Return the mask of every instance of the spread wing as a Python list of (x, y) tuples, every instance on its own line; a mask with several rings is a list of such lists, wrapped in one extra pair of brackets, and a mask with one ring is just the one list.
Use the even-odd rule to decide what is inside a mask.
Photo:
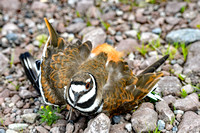
[(140, 100), (146, 96), (152, 89), (159, 79), (159, 77), (163, 75), (161, 72), (156, 73), (152, 73), (162, 64), (163, 64), (168, 57), (168, 55), (167, 55), (162, 58), (146, 69), (140, 74), (137, 76), (133, 76), (132, 72), (124, 62), (110, 62), (108, 66), (109, 75), (107, 83), (104, 87), (104, 95), (103, 93), (104, 99), (104, 107), (105, 112), (111, 114), (111, 115), (115, 115), (127, 112), (133, 110)]
[(50, 38), (47, 43), (46, 46), (43, 56), (41, 66), (41, 88), (40, 86), (41, 93), (43, 97), (47, 104), (62, 105), (67, 103), (64, 99), (64, 92), (65, 86), (67, 86), (70, 81), (70, 80), (73, 75), (77, 70), (77, 69), (88, 57), (91, 51), (92, 47), (91, 43), (88, 41), (82, 44), (81, 43), (80, 41), (72, 45), (65, 42), (63, 38), (59, 37), (58, 35), (48, 21), (45, 19), (46, 24), (50, 34)]

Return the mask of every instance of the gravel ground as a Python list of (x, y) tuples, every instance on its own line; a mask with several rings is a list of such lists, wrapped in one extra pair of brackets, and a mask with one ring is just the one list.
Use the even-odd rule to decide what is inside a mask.
[[(185, 132), (200, 133), (200, 52), (200, 0), (186, 0), (181, 2), (177, 0), (164, 2), (159, 2), (140, 0), (133, 1), (123, 0), (110, 0), (106, 1), (96, 0), (60, 0), (42, 0), (38, 1), (24, 0), (1, 0), (0, 3), (0, 93), (0, 133), (14, 133), (21, 132), (46, 133), (50, 132), (55, 133), (69, 133), (73, 132), (78, 133), (110, 132), (111, 133), (142, 132), (158, 131), (166, 133), (181, 133)], [(170, 58), (166, 62), (158, 71), (163, 71), (164, 75), (158, 83), (158, 86), (154, 92), (160, 95), (165, 100), (156, 102), (146, 98), (139, 104), (138, 108), (127, 114), (116, 116), (111, 119), (102, 113), (92, 118), (85, 117), (79, 115), (74, 124), (66, 122), (65, 118), (67, 111), (64, 110), (57, 114), (60, 118), (53, 125), (49, 126), (45, 123), (40, 123), (41, 119), (38, 112), (44, 104), (41, 97), (37, 93), (28, 81), (18, 58), (21, 52), (29, 51), (38, 60), (41, 56), (48, 32), (44, 22), (44, 17), (48, 18), (59, 34), (68, 41), (73, 43), (78, 39), (84, 41), (91, 40), (94, 47), (105, 42), (115, 47), (119, 51), (123, 51), (125, 59), (135, 74), (139, 73), (157, 59), (167, 53), (170, 53)]]

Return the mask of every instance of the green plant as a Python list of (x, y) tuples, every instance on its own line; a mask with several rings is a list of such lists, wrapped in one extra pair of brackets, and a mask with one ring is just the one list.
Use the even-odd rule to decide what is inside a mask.
[(170, 124), (170, 125), (174, 125), (173, 124), (175, 120), (175, 116), (171, 119)]
[(138, 40), (141, 40), (141, 32), (138, 32), (137, 35)]
[(57, 121), (60, 117), (55, 114), (55, 112), (59, 112), (58, 109), (59, 111), (58, 107), (57, 110), (53, 110), (51, 106), (46, 106), (44, 109), (44, 106), (41, 106), (41, 110), (39, 112), (40, 116), (42, 119), (41, 118), (41, 123), (46, 122), (49, 126), (56, 122), (56, 119)]
[(144, 57), (145, 55), (148, 51), (148, 44), (146, 47), (143, 42), (142, 45), (143, 46), (136, 48)]
[(156, 3), (156, 0), (146, 0), (147, 3), (154, 4)]
[(159, 125), (157, 125), (155, 130), (151, 132), (150, 130), (149, 133), (161, 133), (161, 131), (159, 131)]
[(3, 119), (0, 117), (0, 122), (2, 126), (6, 129), (7, 128), (4, 123)]
[(182, 51), (184, 58), (184, 60), (185, 62), (188, 54), (188, 49), (185, 44), (186, 43), (181, 43), (180, 45), (182, 49)]
[(178, 78), (182, 81), (184, 81), (186, 77), (186, 76), (182, 74), (178, 74)]
[(177, 110), (176, 109), (176, 108), (173, 104), (173, 111)]
[(41, 44), (45, 44), (47, 40), (48, 36), (45, 34), (41, 34), (37, 36), (36, 39), (37, 40), (39, 41), (39, 46), (38, 44), (39, 48), (43, 45)]
[(81, 17), (80, 13), (78, 12), (80, 11), (76, 11), (76, 15), (77, 17)]
[(110, 24), (106, 22), (104, 22), (100, 17), (99, 19), (100, 21), (102, 26), (103, 26), (107, 31), (110, 26)]
[(169, 54), (169, 58), (170, 60), (174, 59), (174, 57), (178, 49), (178, 43), (175, 43), (175, 48), (173, 48), (169, 43), (167, 50), (164, 54), (164, 55)]
[(182, 6), (180, 10), (181, 13), (184, 13), (186, 8), (186, 6)]
[(9, 83), (13, 86), (15, 87), (16, 91), (18, 91), (20, 86), (17, 84), (16, 86), (12, 81), (8, 81), (8, 83)]
[(182, 89), (180, 95), (181, 93), (181, 97), (185, 98), (188, 94), (187, 93), (184, 89)]
[(200, 24), (197, 24), (196, 27), (200, 29)]
[(154, 40), (149, 43), (148, 44), (152, 50), (156, 50), (160, 52), (160, 50), (158, 49), (161, 45), (159, 37), (157, 40)]
[(11, 69), (14, 61), (14, 48), (11, 53), (10, 66)]
[(184, 0), (185, 2), (190, 3), (190, 0)]
[(91, 18), (87, 17), (87, 22), (86, 23), (87, 27), (92, 26), (91, 21), (90, 23), (90, 19)]

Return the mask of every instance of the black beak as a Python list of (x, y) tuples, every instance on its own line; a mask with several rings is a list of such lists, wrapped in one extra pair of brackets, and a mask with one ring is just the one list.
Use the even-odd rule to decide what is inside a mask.
[(75, 108), (75, 106), (76, 106), (78, 101), (80, 97), (80, 93), (76, 93), (78, 92), (74, 93), (74, 104), (73, 102)]

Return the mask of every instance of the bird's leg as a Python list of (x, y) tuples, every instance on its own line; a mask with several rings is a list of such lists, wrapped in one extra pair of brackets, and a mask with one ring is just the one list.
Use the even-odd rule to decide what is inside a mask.
[[(71, 121), (73, 109), (71, 106), (66, 116), (66, 118), (67, 122), (71, 122), (72, 120)], [(73, 122), (72, 121), (72, 123), (73, 123)]]

